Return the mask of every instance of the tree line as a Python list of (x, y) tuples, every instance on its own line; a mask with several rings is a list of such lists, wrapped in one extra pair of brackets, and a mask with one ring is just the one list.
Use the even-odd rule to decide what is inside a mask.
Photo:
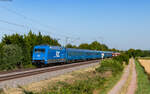
[(145, 50), (135, 49), (129, 49), (129, 50), (125, 52), (125, 53), (129, 55), (129, 57), (135, 57), (133, 58), (138, 57), (150, 57), (150, 51), (149, 50)]
[[(33, 47), (36, 45), (46, 44), (56, 46), (61, 46), (61, 44), (55, 39), (47, 35), (43, 35), (39, 32), (38, 34), (34, 34), (31, 30), (27, 35), (22, 35), (15, 33), (17, 34), (8, 35), (4, 35), (0, 44), (0, 70), (11, 70), (21, 68), (27, 68), (36, 67), (32, 65), (32, 57)], [(148, 51), (143, 51), (139, 49), (138, 50), (132, 49), (131, 49), (127, 51), (120, 51), (114, 48), (112, 49), (110, 49), (107, 45), (99, 43), (98, 41), (95, 41), (89, 44), (87, 43), (83, 43), (78, 46), (70, 44), (68, 44), (64, 47), (69, 48), (86, 49), (94, 50), (109, 51), (121, 52), (121, 53), (129, 55), (129, 57), (133, 57), (142, 56), (140, 57), (150, 56), (150, 52)]]
[(54, 39), (49, 36), (44, 35), (43, 37), (39, 31), (39, 34), (37, 35), (33, 33), (32, 32), (31, 30), (27, 35), (21, 35), (17, 34), (9, 35), (4, 35), (0, 44), (0, 70), (9, 70), (21, 68), (25, 68), (34, 67), (32, 64), (32, 54), (33, 48), (35, 45), (46, 44), (57, 46), (61, 46), (56, 39)]
[[(57, 46), (61, 46), (61, 44), (55, 39), (47, 35), (42, 35), (40, 31), (38, 34), (34, 34), (31, 30), (27, 35), (22, 35), (15, 33), (17, 34), (8, 35), (4, 35), (0, 44), (0, 70), (11, 70), (21, 68), (27, 68), (36, 67), (32, 65), (32, 56), (33, 48), (35, 45), (39, 45), (43, 44)], [(110, 50), (107, 45), (99, 43), (100, 42), (95, 41), (90, 44), (84, 43), (83, 43), (78, 46), (69, 44), (68, 44), (64, 47), (69, 48), (85, 49), (96, 50), (106, 51)], [(115, 50), (116, 52), (116, 49)]]
[(96, 50), (106, 51), (110, 50), (107, 45), (99, 43), (98, 41), (95, 41), (90, 44), (86, 43), (84, 43), (80, 44), (79, 46), (68, 44), (67, 43), (66, 48), (72, 48), (83, 49)]

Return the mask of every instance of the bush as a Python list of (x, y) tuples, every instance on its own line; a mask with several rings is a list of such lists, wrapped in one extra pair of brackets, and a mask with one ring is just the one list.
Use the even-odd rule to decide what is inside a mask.
[(54, 87), (51, 89), (51, 91), (47, 91), (43, 93), (46, 94), (92, 94), (94, 89), (102, 87), (104, 85), (105, 79), (100, 77), (101, 76), (95, 76), (97, 77), (86, 79), (88, 80), (78, 80), (73, 84), (69, 84), (65, 82), (60, 82), (56, 83), (59, 85)]
[(124, 61), (127, 65), (129, 62), (129, 55), (125, 54), (122, 54), (116, 57), (113, 57), (113, 60), (115, 60), (123, 64)]
[(32, 66), (32, 56), (33, 48), (35, 45), (46, 44), (57, 46), (61, 46), (60, 45), (57, 40), (52, 38), (49, 36), (41, 35), (40, 31), (38, 35), (37, 35), (33, 33), (32, 32), (31, 30), (27, 35), (22, 35), (16, 34), (10, 35), (6, 35), (3, 37), (1, 42), (0, 43), (0, 69), (3, 70), (8, 70), (18, 68), (30, 68), (35, 66)]
[(10, 44), (12, 45), (5, 45), (2, 47), (3, 53), (2, 51), (3, 55), (2, 57), (1, 55), (0, 69), (3, 70), (9, 70), (14, 69), (19, 65), (22, 63), (21, 60), (23, 58), (22, 55), (22, 50), (18, 45), (14, 45)]
[(105, 73), (107, 71), (111, 71), (113, 75), (114, 75), (122, 71), (123, 71), (123, 67), (122, 63), (118, 62), (120, 61), (114, 60), (104, 60), (101, 62), (101, 66), (97, 68), (96, 67), (96, 71), (103, 73)]

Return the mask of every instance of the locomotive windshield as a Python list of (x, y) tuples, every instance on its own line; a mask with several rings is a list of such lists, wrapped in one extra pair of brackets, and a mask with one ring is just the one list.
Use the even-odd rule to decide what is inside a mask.
[(44, 53), (45, 51), (45, 49), (35, 49), (35, 53), (42, 53), (40, 52)]

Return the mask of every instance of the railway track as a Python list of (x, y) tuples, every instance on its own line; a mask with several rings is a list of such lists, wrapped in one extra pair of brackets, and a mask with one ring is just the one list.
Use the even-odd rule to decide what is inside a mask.
[(17, 72), (12, 72), (0, 74), (0, 82), (1, 82), (14, 79), (19, 78), (30, 76), (39, 74), (49, 72), (60, 70), (74, 67), (88, 64), (93, 63), (99, 62), (99, 60), (91, 60), (93, 61), (88, 61), (76, 63), (68, 64), (59, 66), (49, 67), (37, 69), (33, 69)]

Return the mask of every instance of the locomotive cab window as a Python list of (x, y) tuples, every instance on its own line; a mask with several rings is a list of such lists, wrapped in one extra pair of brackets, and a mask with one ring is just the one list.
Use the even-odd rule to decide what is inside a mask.
[(44, 53), (45, 51), (45, 49), (35, 49), (35, 53), (42, 53), (40, 52)]

